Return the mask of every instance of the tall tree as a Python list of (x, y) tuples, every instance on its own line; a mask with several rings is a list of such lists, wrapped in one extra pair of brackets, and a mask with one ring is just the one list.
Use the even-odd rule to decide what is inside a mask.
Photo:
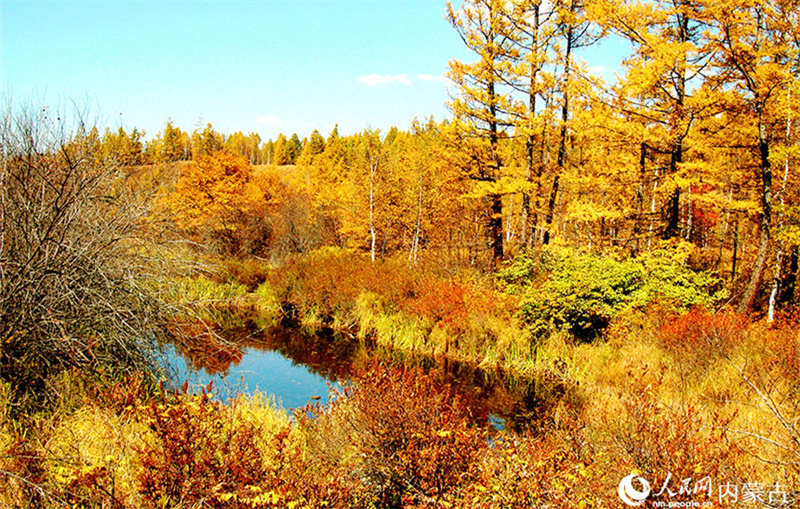
[(507, 3), (499, 0), (468, 0), (463, 2), (459, 11), (455, 11), (451, 3), (447, 4), (448, 20), (457, 31), (464, 43), (477, 57), (473, 63), (465, 63), (455, 60), (450, 62), (450, 77), (458, 87), (458, 96), (450, 105), (456, 118), (453, 129), (469, 156), (461, 162), (468, 177), (481, 183), (487, 207), (485, 226), (491, 255), (491, 268), (496, 268), (504, 256), (504, 234), (502, 225), (503, 193), (494, 185), (500, 180), (503, 163), (501, 155), (500, 141), (510, 123), (508, 116), (512, 106), (509, 90), (503, 90), (504, 77), (508, 75), (513, 58), (518, 54), (511, 41)]
[(201, 131), (198, 129), (195, 130), (192, 137), (192, 150), (193, 158), (197, 159), (200, 155), (209, 156), (223, 149), (225, 139), (223, 135), (215, 131), (211, 123), (207, 123), (206, 127)]
[(548, 92), (551, 88), (552, 76), (547, 67), (552, 61), (556, 30), (553, 22), (556, 14), (555, 4), (538, 0), (514, 0), (512, 9), (508, 11), (509, 19), (509, 27), (513, 32), (509, 40), (518, 48), (517, 64), (512, 70), (510, 82), (520, 97), (524, 98), (516, 108), (515, 136), (521, 136), (525, 142), (525, 185), (522, 192), (521, 217), (521, 240), (523, 244), (532, 245), (537, 224), (543, 171), (546, 163), (546, 131), (548, 127), (546, 105), (550, 102)]
[(287, 160), (287, 164), (295, 164), (302, 153), (303, 149), (302, 143), (297, 134), (298, 133), (293, 133), (291, 137), (288, 141), (286, 145)]
[(311, 134), (310, 141), (309, 150), (312, 156), (322, 153), (324, 151), (326, 143), (324, 138), (321, 135), (318, 130), (315, 129)]
[(274, 142), (273, 147), (273, 151), (272, 164), (279, 165), (279, 166), (284, 165), (291, 164), (291, 161), (288, 146), (288, 141), (285, 135), (281, 133)]
[(543, 238), (543, 244), (548, 244), (552, 235), (554, 214), (561, 183), (561, 177), (567, 166), (569, 137), (571, 133), (570, 118), (576, 69), (574, 52), (579, 48), (592, 44), (597, 41), (597, 36), (592, 33), (593, 26), (586, 16), (586, 7), (583, 0), (564, 0), (556, 5), (557, 13), (556, 23), (559, 27), (558, 31), (562, 44), (559, 55), (562, 69), (560, 74), (557, 78), (560, 98), (560, 118), (558, 136), (558, 145), (552, 186), (547, 205)]
[(163, 133), (163, 144), (161, 154), (162, 161), (176, 161), (185, 158), (185, 153), (183, 145), (182, 147), (183, 139), (180, 128), (174, 127), (171, 119), (169, 119), (165, 127)]
[(663, 211), (664, 223), (660, 234), (665, 238), (675, 238), (680, 234), (682, 191), (682, 183), (686, 183), (684, 165), (693, 124), (704, 108), (704, 104), (691, 94), (689, 83), (698, 83), (712, 55), (703, 31), (704, 26), (699, 13), (700, 8), (695, 0), (658, 0), (646, 3), (627, 0), (600, 0), (592, 4), (591, 11), (609, 29), (628, 40), (633, 46), (634, 54), (624, 62), (628, 72), (624, 80), (617, 89), (621, 106), (626, 111), (634, 114), (654, 133), (641, 149), (657, 161), (667, 158), (658, 170), (659, 191), (666, 196)]
[(759, 204), (758, 247), (753, 267), (742, 294), (738, 310), (744, 313), (752, 308), (765, 273), (772, 239), (774, 195), (773, 172), (773, 160), (776, 146), (785, 138), (787, 102), (793, 84), (800, 69), (800, 46), (797, 33), (800, 5), (799, 0), (788, 0), (772, 3), (747, 0), (703, 0), (703, 18), (712, 29), (711, 34), (715, 57), (713, 62), (716, 72), (708, 78), (718, 93), (719, 100), (725, 104), (728, 123), (720, 132), (727, 140), (737, 140), (750, 152), (745, 154), (757, 176), (756, 184)]

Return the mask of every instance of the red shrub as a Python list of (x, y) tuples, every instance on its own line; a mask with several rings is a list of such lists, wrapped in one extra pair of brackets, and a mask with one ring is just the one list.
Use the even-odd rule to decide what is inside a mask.
[(320, 430), (329, 418), (346, 415), (346, 422), (318, 437), (324, 444), (343, 440), (355, 447), (359, 461), (353, 468), (359, 475), (353, 480), (361, 485), (360, 491), (366, 491), (380, 507), (417, 506), (439, 507), (441, 501), (457, 494), (477, 474), (480, 457), (487, 447), (484, 428), (479, 423), (486, 423), (486, 415), (475, 415), (451, 387), (441, 385), (420, 369), (397, 369), (376, 365), (356, 378), (351, 394), (340, 399), (328, 408), (317, 408), (317, 419), (302, 419), (303, 425)]
[(662, 326), (659, 335), (661, 342), (666, 349), (683, 361), (696, 367), (703, 367), (708, 365), (710, 361), (723, 353), (727, 353), (732, 345), (740, 343), (743, 339), (750, 321), (746, 316), (728, 312), (713, 313), (701, 307), (694, 307), (685, 315), (669, 317), (667, 323)]
[(143, 467), (139, 477), (140, 491), (149, 507), (163, 506), (165, 500), (169, 506), (188, 505), (203, 503), (208, 507), (232, 507), (229, 499), (219, 498), (222, 494), (239, 492), (246, 486), (257, 485), (265, 479), (267, 473), (255, 439), (259, 431), (253, 424), (229, 421), (222, 406), (204, 395), (195, 397), (186, 396), (173, 403), (151, 404), (146, 415), (146, 422), (157, 438), (155, 444), (145, 443), (139, 450)]
[(0, 487), (8, 498), (6, 500), (13, 504), (21, 504), (12, 506), (14, 509), (28, 507), (42, 507), (48, 494), (41, 488), (46, 485), (46, 474), (45, 463), (46, 459), (36, 449), (32, 447), (29, 441), (23, 436), (15, 439), (6, 450), (0, 450), (3, 455), (3, 461), (0, 465)]

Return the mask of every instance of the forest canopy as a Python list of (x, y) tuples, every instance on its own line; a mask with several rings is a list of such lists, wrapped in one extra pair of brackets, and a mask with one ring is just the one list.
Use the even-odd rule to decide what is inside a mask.
[[(740, 311), (796, 300), (799, 234), (798, 109), (800, 94), (797, 3), (791, 1), (772, 3), (693, 1), (637, 3), (618, 0), (564, 0), (558, 2), (471, 0), (447, 9), (447, 17), (475, 58), (471, 61), (451, 61), (449, 77), (455, 86), (450, 120), (418, 120), (407, 130), (373, 131), (342, 135), (335, 128), (326, 138), (316, 130), (303, 140), (295, 133), (264, 141), (255, 133), (218, 134), (210, 124), (189, 134), (170, 122), (150, 142), (142, 144), (140, 132), (107, 132), (100, 143), (130, 160), (152, 163), (188, 160), (169, 203), (177, 225), (193, 235), (228, 235), (227, 245), (215, 242), (216, 249), (268, 256), (330, 245), (367, 251), (373, 260), (402, 252), (415, 264), (424, 253), (438, 257), (445, 266), (460, 265), (496, 269), (522, 251), (552, 243), (596, 252), (649, 253), (662, 248), (678, 249), (692, 268), (714, 272), (726, 284)], [(259, 191), (236, 192), (238, 204), (216, 201), (213, 210), (189, 217), (189, 208), (197, 207), (200, 187), (188, 194), (186, 184), (202, 175), (216, 180), (210, 158), (231, 158), (233, 153), (256, 170), (243, 169), (242, 179), (258, 181)], [(578, 49), (603, 43), (611, 35), (628, 41), (631, 49), (616, 80), (609, 83), (590, 71), (592, 63), (578, 59)], [(258, 221), (248, 213), (258, 202)], [(222, 227), (221, 210), (229, 210)], [(243, 239), (244, 231), (260, 239)]]

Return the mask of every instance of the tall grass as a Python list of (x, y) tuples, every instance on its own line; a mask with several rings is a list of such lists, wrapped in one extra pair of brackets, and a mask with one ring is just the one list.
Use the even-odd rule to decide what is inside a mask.
[(800, 399), (798, 395), (798, 324), (768, 324), (699, 311), (677, 318), (652, 312), (629, 316), (602, 342), (575, 342), (565, 335), (554, 335), (539, 343), (530, 362), (539, 374), (548, 373), (528, 395), (535, 404), (533, 413), (517, 418), (537, 422), (528, 432), (487, 428), (481, 407), (470, 407), (433, 374), (410, 368), (392, 368), (362, 360), (353, 386), (328, 403), (291, 417), (263, 396), (240, 397), (223, 406), (211, 394), (169, 394), (133, 380), (107, 383), (100, 391), (74, 374), (62, 381), (65, 397), (58, 408), (20, 420), (0, 422), (0, 505), (7, 507), (82, 505), (86, 507), (330, 507), (619, 507), (618, 484), (623, 477), (636, 472), (658, 489), (667, 482), (675, 497), (662, 494), (658, 501), (714, 501), (702, 493), (678, 493), (681, 482), (689, 478), (691, 486), (709, 476), (715, 489), (722, 484), (780, 486), (792, 508), (791, 491), (800, 488), (800, 443), (797, 439)]
[(245, 285), (234, 282), (227, 282), (221, 283), (202, 277), (178, 277), (160, 281), (157, 287), (157, 291), (160, 298), (169, 303), (198, 305), (203, 306), (235, 306), (244, 302), (248, 291)]
[(489, 286), (474, 281), (472, 277), (463, 278), (413, 271), (403, 259), (374, 263), (366, 256), (349, 251), (327, 248), (291, 262), (273, 272), (257, 290), (266, 295), (271, 307), (281, 309), (310, 333), (325, 327), (346, 332), (360, 339), (411, 353), (451, 359), (489, 367), (503, 366), (519, 372), (530, 370), (533, 359), (529, 333), (521, 326), (515, 314), (515, 298), (495, 291)]
[(518, 319), (518, 300), (470, 277), (415, 272), (398, 260), (377, 264), (355, 253), (328, 248), (269, 271), (261, 284), (238, 285), (232, 280), (178, 282), (173, 290), (187, 302), (231, 302), (289, 315), (308, 329), (332, 328), (399, 357), (447, 358), (491, 371), (499, 369), (525, 387), (520, 391), (530, 412), (518, 412), (505, 431), (488, 429), (482, 407), (467, 408), (448, 384), (421, 370), (385, 367), (360, 357), (354, 386), (324, 406), (308, 409), (292, 418), (263, 396), (238, 397), (225, 406), (209, 395), (169, 394), (131, 382), (109, 384), (98, 392), (78, 377), (66, 381), (62, 393), (70, 396), (49, 413), (0, 424), (0, 506), (80, 504), (89, 507), (435, 507), (617, 507), (619, 480), (634, 472), (658, 488), (670, 480), (675, 497), (662, 496), (661, 501), (707, 501), (696, 493), (677, 494), (681, 480), (709, 478), (715, 483), (776, 485), (788, 492), (800, 488), (800, 370), (798, 323), (790, 320), (771, 325), (751, 318), (694, 308), (685, 314), (656, 303), (619, 312), (596, 341), (578, 341), (564, 327), (536, 336)]

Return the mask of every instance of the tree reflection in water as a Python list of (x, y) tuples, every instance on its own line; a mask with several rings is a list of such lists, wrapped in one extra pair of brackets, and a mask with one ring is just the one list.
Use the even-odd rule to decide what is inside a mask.
[[(261, 384), (277, 398), (286, 402), (297, 402), (300, 407), (310, 399), (326, 398), (326, 384), (351, 379), (354, 373), (364, 371), (375, 358), (396, 365), (422, 366), (442, 383), (453, 387), (468, 401), (475, 411), (488, 414), (492, 423), (518, 430), (545, 428), (558, 408), (578, 408), (581, 398), (579, 388), (566, 383), (555, 368), (536, 378), (524, 378), (511, 376), (499, 370), (485, 370), (452, 360), (409, 355), (331, 332), (308, 336), (292, 325), (271, 324), (266, 327), (258, 323), (258, 317), (240, 313), (216, 313), (213, 317), (186, 319), (171, 323), (176, 349), (190, 370), (214, 376), (222, 383), (239, 381), (243, 391), (254, 390)], [(265, 379), (283, 378), (287, 380), (263, 383)], [(238, 367), (248, 364), (248, 369)]]

